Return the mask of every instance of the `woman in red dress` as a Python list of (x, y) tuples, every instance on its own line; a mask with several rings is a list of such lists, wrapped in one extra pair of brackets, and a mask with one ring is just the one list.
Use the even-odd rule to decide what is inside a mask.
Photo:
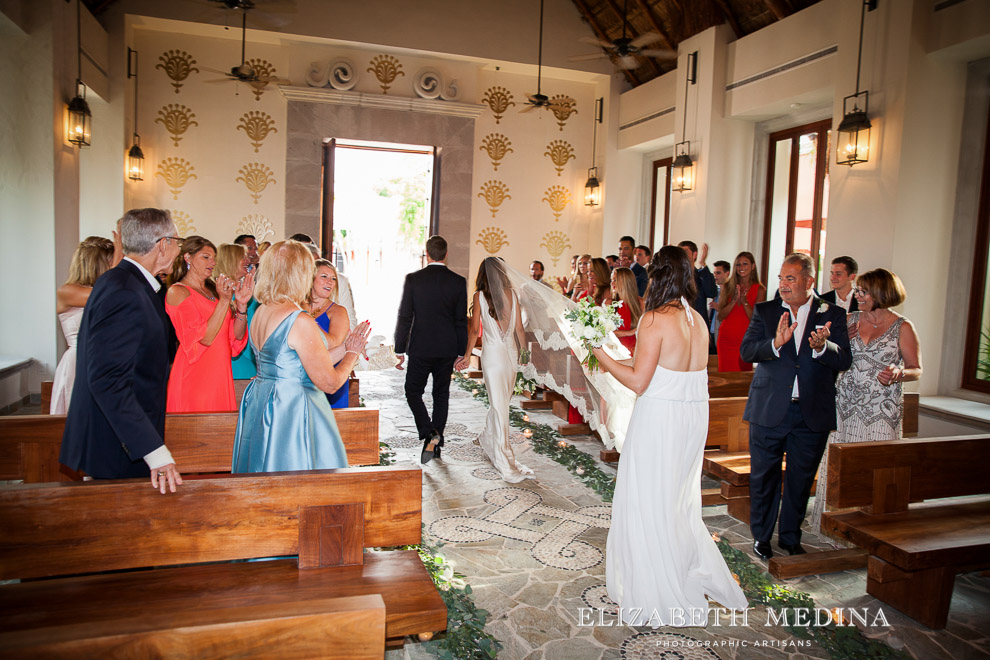
[(596, 306), (612, 303), (611, 278), (611, 273), (606, 260), (601, 258), (593, 258), (587, 269), (587, 287), (575, 297), (575, 303), (586, 297), (592, 297)]
[(755, 304), (766, 300), (766, 287), (760, 282), (754, 256), (749, 252), (743, 251), (736, 257), (732, 275), (722, 288), (718, 304), (718, 317), (720, 322), (717, 342), (718, 372), (729, 372), (752, 371), (752, 363), (742, 362), (740, 355), (740, 346), (752, 316)]
[(643, 312), (642, 302), (638, 295), (638, 290), (635, 275), (629, 268), (619, 267), (612, 271), (612, 289), (613, 300), (618, 300), (623, 303), (617, 310), (624, 323), (615, 333), (621, 343), (634, 355), (637, 337), (636, 336), (639, 320)]
[[(193, 236), (185, 239), (169, 279), (171, 285), (166, 296), (166, 310), (175, 329), (179, 344), (168, 382), (167, 412), (237, 411), (238, 403), (235, 397), (230, 359), (243, 351), (247, 342), (247, 305), (253, 294), (254, 284), (253, 274), (248, 273), (240, 283), (220, 274), (215, 284), (211, 277), (216, 265), (216, 251), (214, 245), (203, 237)], [(236, 291), (236, 306), (230, 305)]]

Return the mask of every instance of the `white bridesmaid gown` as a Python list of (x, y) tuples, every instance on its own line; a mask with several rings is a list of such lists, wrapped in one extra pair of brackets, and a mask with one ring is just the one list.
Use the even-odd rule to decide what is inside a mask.
[(68, 345), (67, 349), (58, 363), (53, 380), (50, 414), (67, 414), (75, 377), (76, 353), (77, 336), (80, 328), (84, 307), (71, 307), (65, 312), (59, 314), (58, 318)]
[(513, 296), (509, 321), (505, 331), (491, 315), (484, 295), (479, 297), (483, 332), (481, 364), (490, 405), (485, 428), (478, 440), (482, 449), (499, 472), (503, 480), (510, 483), (517, 483), (533, 476), (533, 470), (516, 461), (509, 439), (510, 422), (509, 417), (509, 406), (517, 374), (518, 352), (512, 337), (518, 312), (517, 302)]
[[(700, 478), (709, 417), (707, 371), (676, 372), (658, 365), (647, 389), (635, 403), (621, 454), (606, 550), (606, 581), (608, 596), (622, 608), (623, 623), (638, 626), (706, 626), (710, 606), (707, 597), (730, 609), (746, 609), (747, 599), (732, 576), (702, 519)], [(687, 321), (693, 325), (693, 317), (688, 310)], [(686, 311), (691, 307), (682, 299)]]

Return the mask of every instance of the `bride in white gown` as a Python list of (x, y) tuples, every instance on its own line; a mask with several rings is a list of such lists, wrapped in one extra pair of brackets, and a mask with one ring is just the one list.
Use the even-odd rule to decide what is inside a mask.
[(709, 336), (704, 319), (686, 302), (695, 298), (694, 271), (681, 247), (666, 246), (656, 253), (649, 267), (650, 282), (637, 335), (636, 352), (631, 366), (618, 362), (600, 349), (594, 349), (603, 369), (638, 394), (626, 434), (619, 465), (606, 550), (606, 584), (609, 597), (622, 608), (623, 623), (636, 626), (706, 626), (710, 598), (728, 609), (746, 609), (747, 599), (732, 576), (703, 521), (701, 511), (700, 477), (709, 416), (707, 378)]
[[(520, 363), (520, 347), (525, 345), (525, 336), (517, 295), (506, 278), (498, 259), (489, 256), (479, 267), (468, 333), (468, 345), (464, 356), (457, 361), (455, 367), (460, 370), (468, 366), (470, 356), (477, 341), (479, 326), (483, 331), (481, 364), (490, 405), (485, 428), (479, 438), (480, 445), (505, 482), (514, 483), (533, 477), (533, 470), (517, 461), (509, 441), (509, 405)], [(522, 362), (527, 362), (524, 353)]]

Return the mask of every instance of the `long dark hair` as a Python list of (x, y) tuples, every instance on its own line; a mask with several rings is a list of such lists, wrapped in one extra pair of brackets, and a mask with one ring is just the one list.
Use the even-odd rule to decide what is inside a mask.
[(591, 264), (590, 270), (594, 272), (595, 278), (594, 300), (596, 305), (601, 305), (607, 295), (611, 294), (610, 283), (610, 277), (611, 273), (607, 261), (602, 258), (593, 258)]
[[(173, 263), (172, 271), (167, 278), (167, 285), (170, 286), (182, 280), (188, 272), (189, 266), (184, 259), (186, 255), (194, 255), (203, 249), (209, 247), (216, 253), (217, 251), (215, 245), (207, 239), (201, 236), (188, 236), (184, 241), (181, 248)], [(204, 288), (208, 290), (214, 297), (218, 297), (218, 294), (215, 283), (211, 276), (204, 281)]]
[[(507, 284), (505, 281), (504, 272), (497, 262), (502, 261), (499, 257), (487, 257), (480, 265), (476, 279), (475, 290), (480, 291), (486, 300), (490, 316), (497, 321), (499, 321), (491, 292), (493, 288), (501, 292), (505, 291)], [(489, 281), (489, 270), (494, 278), (498, 278), (501, 281)]]
[(697, 292), (693, 268), (684, 250), (675, 246), (665, 246), (654, 254), (647, 269), (649, 277), (649, 283), (645, 298), (644, 311), (650, 311), (669, 305), (679, 306), (681, 296), (691, 302), (696, 298)]

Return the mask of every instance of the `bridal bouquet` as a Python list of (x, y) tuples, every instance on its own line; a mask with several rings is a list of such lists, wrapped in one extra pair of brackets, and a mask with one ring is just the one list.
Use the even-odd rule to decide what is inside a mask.
[(592, 298), (586, 297), (577, 303), (576, 307), (568, 312), (564, 318), (570, 322), (570, 330), (573, 337), (587, 349), (587, 355), (582, 362), (590, 370), (596, 370), (600, 364), (592, 352), (592, 349), (601, 347), (609, 335), (621, 326), (622, 320), (616, 309), (623, 303), (619, 301), (603, 306), (597, 306)]

